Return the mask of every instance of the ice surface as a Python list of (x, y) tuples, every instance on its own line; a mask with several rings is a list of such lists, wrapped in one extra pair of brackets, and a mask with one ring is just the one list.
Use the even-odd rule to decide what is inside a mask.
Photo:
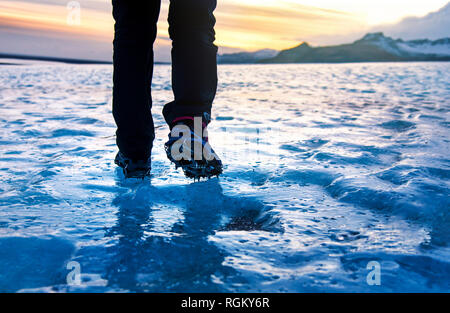
[[(153, 153), (153, 177), (149, 180), (126, 180), (112, 162), (116, 152), (111, 105), (111, 67), (55, 65), (0, 66), (0, 291), (86, 292), (123, 291), (252, 291), (329, 292), (450, 291), (449, 136), (450, 63), (299, 65), (236, 65), (219, 67), (220, 83), (209, 134), (214, 148), (227, 166), (221, 179), (192, 183), (170, 165), (164, 154), (163, 145), (168, 132), (161, 115), (162, 105), (172, 99), (169, 66), (156, 66), (153, 90), (155, 120), (157, 136)], [(370, 260), (381, 263), (381, 286), (369, 286), (366, 282)], [(80, 263), (81, 285), (67, 285), (68, 261)]]

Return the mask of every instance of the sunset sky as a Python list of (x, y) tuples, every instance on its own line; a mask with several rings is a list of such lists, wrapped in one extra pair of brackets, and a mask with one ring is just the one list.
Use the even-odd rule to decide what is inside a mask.
[[(379, 25), (399, 22), (403, 18), (411, 16), (423, 16), (439, 9), (448, 3), (448, 0), (345, 0), (341, 1), (333, 0), (220, 0), (215, 14), (217, 19), (217, 37), (216, 44), (221, 47), (221, 53), (242, 50), (255, 50), (264, 48), (281, 49), (292, 47), (304, 41), (319, 45), (342, 43), (357, 37)], [(0, 52), (109, 60), (111, 56), (111, 44), (113, 33), (113, 20), (111, 16), (111, 2), (107, 0), (80, 0), (81, 9), (80, 25), (70, 25), (67, 20), (68, 14), (67, 1), (59, 0), (0, 0)], [(170, 45), (167, 29), (167, 18), (168, 0), (163, 0), (162, 9), (159, 24), (156, 58), (161, 61), (168, 61)]]

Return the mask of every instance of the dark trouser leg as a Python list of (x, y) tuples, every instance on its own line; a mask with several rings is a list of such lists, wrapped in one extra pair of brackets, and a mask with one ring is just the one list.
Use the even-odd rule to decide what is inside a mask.
[(113, 59), (114, 66), (113, 83), (113, 115), (117, 125), (117, 144), (121, 152), (126, 156), (132, 159), (146, 159), (150, 156), (154, 135), (154, 127), (151, 112), (151, 82), (153, 70), (153, 46), (156, 36), (156, 26), (160, 9), (160, 0), (133, 1), (129, 0), (113, 0), (113, 14), (115, 21), (114, 54)]
[(217, 4), (217, 0), (171, 0), (169, 12), (169, 33), (172, 40), (172, 84), (175, 100), (165, 106), (163, 112), (169, 126), (175, 118), (186, 116), (200, 116), (204, 111), (210, 114), (217, 87), (217, 48), (213, 43), (215, 39), (214, 27), (215, 23), (213, 12)]

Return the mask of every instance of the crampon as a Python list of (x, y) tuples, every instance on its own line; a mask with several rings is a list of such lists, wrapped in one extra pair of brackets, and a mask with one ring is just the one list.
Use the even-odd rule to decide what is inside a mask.
[[(222, 162), (209, 144), (207, 135), (205, 137), (207, 123), (202, 122), (202, 127), (197, 129), (194, 125), (194, 117), (184, 117), (176, 120), (171, 132), (169, 135), (169, 139), (165, 144), (165, 149), (168, 159), (173, 163), (177, 169), (181, 167), (186, 177), (194, 179), (209, 178), (222, 174), (223, 170)], [(201, 134), (197, 132), (194, 130), (200, 130)]]

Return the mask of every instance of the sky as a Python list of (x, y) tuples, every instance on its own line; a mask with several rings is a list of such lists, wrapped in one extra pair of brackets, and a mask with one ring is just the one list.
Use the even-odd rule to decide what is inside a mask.
[[(358, 37), (380, 25), (395, 24), (407, 17), (414, 16), (419, 17), (438, 10), (447, 4), (448, 0), (329, 0), (219, 0), (215, 15), (217, 20), (216, 31), (216, 43), (220, 48), (221, 53), (244, 50), (251, 51), (266, 48), (279, 50), (292, 47), (304, 41), (314, 45), (325, 45), (343, 43)], [(113, 20), (111, 14), (111, 0), (80, 0), (76, 3), (62, 0), (0, 0), (0, 52), (34, 55), (60, 56), (76, 58), (111, 60), (111, 43), (113, 36)], [(155, 51), (157, 61), (170, 61), (170, 42), (168, 38), (167, 23), (168, 0), (164, 0), (158, 25), (158, 36)]]

